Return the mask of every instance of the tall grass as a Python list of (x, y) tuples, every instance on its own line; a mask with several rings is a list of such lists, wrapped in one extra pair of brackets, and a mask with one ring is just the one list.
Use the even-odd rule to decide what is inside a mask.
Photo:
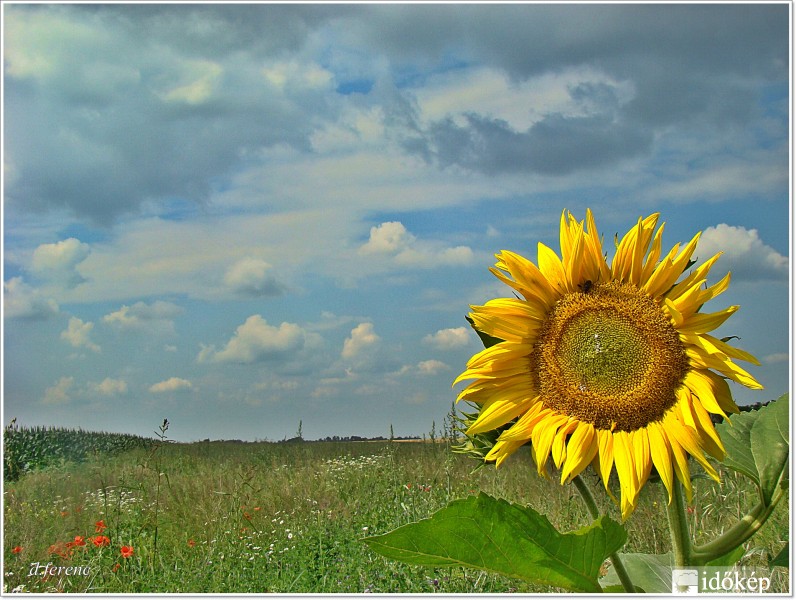
[[(473, 472), (474, 461), (451, 453), (445, 443), (395, 443), (385, 442), (320, 442), (291, 444), (202, 442), (191, 444), (160, 444), (156, 453), (139, 447), (120, 455), (96, 455), (79, 464), (61, 464), (43, 472), (33, 472), (5, 486), (4, 586), (8, 591), (23, 585), (27, 592), (134, 593), (300, 593), (481, 593), (557, 591), (467, 569), (428, 569), (391, 562), (369, 551), (360, 539), (428, 516), (451, 501), (479, 491), (534, 507), (563, 532), (579, 528), (591, 522), (573, 488), (538, 476), (527, 452), (517, 452), (499, 470), (489, 467)], [(729, 490), (739, 505), (750, 506), (753, 489), (729, 475), (721, 487), (707, 480), (697, 480), (693, 518), (697, 535), (707, 538), (726, 527), (735, 515), (722, 508)], [(626, 524), (629, 531), (628, 552), (661, 552), (669, 550), (662, 484), (652, 483), (643, 489), (637, 511)], [(750, 545), (747, 560), (761, 560), (781, 549), (789, 528), (786, 502)], [(90, 566), (90, 575), (27, 576), (33, 562)], [(593, 478), (587, 478), (604, 511), (619, 520), (618, 511)], [(69, 560), (50, 553), (52, 544), (74, 541), (76, 535), (88, 542), (85, 546), (73, 545)], [(96, 548), (91, 541), (101, 520), (111, 545)], [(124, 545), (134, 548), (133, 556), (123, 559), (119, 549)]]

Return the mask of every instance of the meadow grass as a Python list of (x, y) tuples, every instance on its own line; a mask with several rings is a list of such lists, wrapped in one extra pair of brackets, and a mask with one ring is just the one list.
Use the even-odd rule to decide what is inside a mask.
[[(474, 471), (474, 460), (451, 453), (446, 443), (318, 442), (293, 444), (201, 442), (190, 444), (161, 444), (150, 449), (136, 449), (117, 456), (97, 455), (80, 464), (65, 464), (25, 475), (18, 481), (4, 483), (4, 590), (33, 592), (116, 593), (456, 593), (553, 592), (557, 590), (465, 568), (430, 569), (396, 563), (371, 552), (361, 539), (431, 515), (450, 501), (480, 492), (528, 505), (546, 516), (561, 531), (577, 530), (591, 522), (575, 489), (538, 476), (528, 452), (519, 452), (498, 469), (487, 467)], [(755, 503), (753, 486), (731, 473), (725, 473), (721, 487), (707, 479), (695, 480), (695, 500), (689, 517), (698, 542), (706, 541), (723, 530)], [(663, 553), (670, 549), (662, 485), (653, 482), (643, 488), (636, 513), (626, 523), (629, 534), (626, 552)], [(747, 544), (746, 562), (764, 565), (787, 541), (789, 519), (787, 499), (760, 533)], [(32, 562), (42, 564), (89, 566), (90, 575), (29, 576)], [(618, 511), (592, 474), (585, 476), (603, 511), (619, 521)], [(772, 583), (778, 591), (787, 591), (787, 574), (779, 573)], [(92, 540), (102, 534), (111, 543), (97, 547)], [(120, 546), (133, 547), (133, 556), (123, 558)]]

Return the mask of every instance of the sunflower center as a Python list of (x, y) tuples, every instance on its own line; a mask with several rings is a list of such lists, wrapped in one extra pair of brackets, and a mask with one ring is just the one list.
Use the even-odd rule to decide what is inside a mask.
[(615, 282), (594, 285), (585, 293), (566, 294), (552, 310), (540, 332), (535, 350), (531, 357), (531, 371), (546, 406), (602, 429), (635, 430), (660, 419), (676, 401), (675, 391), (687, 373), (688, 361), (677, 331), (656, 302), (632, 285)]

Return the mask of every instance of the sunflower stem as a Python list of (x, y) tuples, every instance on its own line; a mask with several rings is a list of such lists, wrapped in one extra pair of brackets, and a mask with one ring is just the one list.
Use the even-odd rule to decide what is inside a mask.
[[(572, 480), (582, 497), (589, 513), (594, 520), (600, 518), (600, 513), (594, 498), (590, 490), (585, 482), (578, 474)], [(624, 589), (629, 593), (635, 593), (636, 589), (627, 571), (618, 554), (615, 552), (609, 556), (619, 579)]]
[(783, 494), (781, 493), (775, 496), (770, 504), (760, 503), (748, 513), (737, 523), (717, 538), (701, 546), (693, 547), (692, 558), (697, 564), (705, 564), (727, 554), (747, 541), (761, 528), (773, 511)]
[(672, 493), (672, 501), (667, 503), (667, 512), (671, 536), (674, 567), (677, 568), (690, 565), (692, 549), (690, 535), (687, 521), (685, 504), (680, 483), (676, 478), (673, 482), (671, 493)]

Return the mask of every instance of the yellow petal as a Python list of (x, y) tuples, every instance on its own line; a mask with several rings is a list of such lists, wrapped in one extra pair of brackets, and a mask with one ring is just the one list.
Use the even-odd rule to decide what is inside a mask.
[(672, 455), (667, 436), (662, 432), (658, 422), (652, 422), (647, 427), (651, 457), (654, 465), (668, 493), (670, 504), (672, 500), (673, 471), (672, 468)]
[(563, 465), (561, 475), (561, 483), (569, 482), (572, 478), (580, 473), (593, 459), (598, 451), (598, 440), (594, 426), (589, 423), (580, 422), (567, 443), (566, 460)]
[[(712, 413), (720, 415), (726, 419), (727, 415), (717, 400), (717, 394), (722, 393), (724, 390), (717, 390), (717, 385), (716, 381), (708, 376), (707, 372), (691, 369), (686, 375), (682, 383), (695, 394), (703, 407)], [(726, 382), (721, 380), (724, 384), (726, 387)]]
[(539, 269), (554, 289), (562, 293), (566, 290), (566, 277), (563, 266), (559, 258), (552, 249), (540, 242), (538, 244), (538, 259)]
[(510, 421), (526, 411), (531, 407), (533, 400), (528, 398), (506, 399), (499, 397), (492, 397), (482, 407), (478, 417), (475, 422), (471, 424), (466, 433), (469, 435), (486, 432), (506, 424)]
[(621, 431), (614, 432), (614, 460), (620, 483), (621, 493), (621, 511), (623, 520), (628, 517), (635, 507), (639, 490), (639, 485), (636, 468), (634, 464), (633, 453), (627, 432)]
[(526, 441), (531, 439), (533, 431), (537, 424), (551, 414), (552, 410), (544, 408), (543, 403), (538, 401), (540, 397), (536, 396), (534, 404), (519, 418), (516, 423), (502, 433), (498, 439), (501, 441)]
[(555, 435), (559, 427), (563, 425), (569, 420), (567, 416), (556, 413), (552, 413), (542, 422), (535, 427), (532, 433), (532, 444), (534, 452), (534, 456), (539, 474), (547, 476), (545, 467), (547, 459), (550, 454), (551, 449)]
[(614, 451), (613, 432), (606, 430), (597, 430), (598, 437), (599, 455), (599, 473), (602, 479), (605, 489), (608, 490), (609, 479), (614, 465)]
[(556, 467), (560, 468), (566, 458), (566, 450), (567, 452), (566, 437), (576, 429), (578, 421), (571, 419), (564, 426), (559, 429), (554, 439), (551, 451), (552, 458)]
[(679, 331), (690, 333), (699, 334), (714, 330), (720, 326), (733, 314), (738, 310), (739, 306), (731, 306), (724, 310), (711, 313), (694, 313), (690, 316), (684, 319), (684, 322), (678, 328)]
[(498, 441), (484, 458), (485, 462), (495, 461), (497, 467), (499, 468), (504, 461), (518, 448), (526, 442), (520, 441), (510, 442)]

